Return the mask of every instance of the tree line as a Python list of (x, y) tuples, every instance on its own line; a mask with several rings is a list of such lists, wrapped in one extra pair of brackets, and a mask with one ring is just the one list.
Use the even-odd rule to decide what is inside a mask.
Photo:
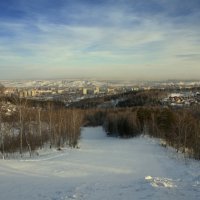
[(142, 134), (146, 134), (150, 136), (163, 139), (167, 145), (173, 146), (177, 150), (188, 154), (188, 155), (197, 159), (200, 159), (200, 111), (197, 110), (199, 109), (189, 110), (184, 109), (180, 110), (173, 110), (169, 108), (155, 107), (136, 107), (132, 108), (125, 108), (105, 110), (91, 110), (86, 113), (86, 119), (89, 126), (102, 125), (109, 136), (118, 136), (124, 138), (128, 138), (137, 136)]
[(173, 110), (169, 108), (165, 108), (158, 106), (146, 106), (127, 108), (99, 109), (82, 109), (65, 108), (62, 106), (56, 106), (48, 102), (45, 106), (39, 107), (34, 107), (27, 102), (18, 100), (16, 104), (16, 111), (10, 116), (5, 115), (0, 109), (0, 151), (3, 158), (12, 153), (19, 152), (21, 156), (28, 151), (31, 157), (33, 152), (39, 148), (47, 147), (60, 149), (66, 146), (73, 147), (77, 147), (78, 142), (80, 135), (81, 126), (103, 126), (108, 135), (126, 138), (134, 137), (143, 134), (147, 134), (153, 137), (161, 138), (165, 140), (167, 145), (173, 146), (175, 148), (179, 151), (186, 153), (195, 158), (200, 160), (200, 108), (197, 107), (190, 109)]
[(4, 113), (0, 111), (0, 151), (3, 158), (12, 153), (19, 152), (22, 157), (23, 153), (28, 151), (31, 157), (34, 151), (45, 146), (52, 147), (59, 149), (66, 146), (73, 147), (77, 147), (79, 136), (80, 138), (80, 129), (83, 123), (83, 111), (76, 109), (70, 109), (58, 108), (49, 103), (45, 108), (37, 107), (31, 107), (24, 101), (22, 102), (18, 102), (16, 106), (17, 110), (10, 116), (5, 115)]

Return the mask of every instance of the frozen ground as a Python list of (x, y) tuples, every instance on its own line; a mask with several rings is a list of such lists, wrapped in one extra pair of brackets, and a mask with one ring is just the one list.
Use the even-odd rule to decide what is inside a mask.
[(33, 159), (15, 160), (0, 160), (0, 200), (83, 200), (135, 200), (139, 199), (154, 200), (169, 200), (197, 200), (200, 196), (200, 162), (192, 160), (186, 160), (172, 150), (159, 146), (158, 141), (145, 137), (141, 137), (133, 139), (128, 139), (108, 138), (100, 126), (95, 128), (84, 128), (82, 131), (82, 137), (80, 143), (80, 149), (70, 149), (59, 152), (54, 151), (39, 156)]

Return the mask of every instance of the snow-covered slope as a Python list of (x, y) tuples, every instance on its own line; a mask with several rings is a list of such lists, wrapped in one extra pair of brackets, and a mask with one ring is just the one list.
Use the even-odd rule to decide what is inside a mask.
[(173, 200), (197, 200), (200, 196), (200, 163), (193, 160), (186, 161), (171, 150), (161, 147), (156, 140), (145, 137), (141, 137), (133, 139), (108, 138), (100, 126), (95, 128), (82, 128), (82, 137), (80, 143), (80, 149), (68, 149), (61, 152), (52, 151), (50, 154), (42, 155), (34, 159), (18, 160), (0, 160), (0, 200), (65, 200), (69, 199), (90, 200), (132, 200), (143, 199), (152, 200), (156, 199)]

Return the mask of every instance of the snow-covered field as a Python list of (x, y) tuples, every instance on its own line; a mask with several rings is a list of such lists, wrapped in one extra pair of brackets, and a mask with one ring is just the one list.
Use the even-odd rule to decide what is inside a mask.
[(37, 157), (23, 160), (0, 160), (0, 200), (65, 200), (69, 199), (90, 200), (135, 200), (139, 199), (156, 200), (160, 199), (169, 200), (196, 200), (200, 198), (200, 162), (192, 160), (185, 160), (182, 156), (177, 154), (171, 149), (161, 147), (158, 141), (147, 137), (142, 137), (131, 139), (108, 138), (100, 126), (95, 128), (82, 128), (82, 137), (80, 141), (80, 149), (66, 149), (61, 152), (53, 151), (50, 153), (43, 154)]

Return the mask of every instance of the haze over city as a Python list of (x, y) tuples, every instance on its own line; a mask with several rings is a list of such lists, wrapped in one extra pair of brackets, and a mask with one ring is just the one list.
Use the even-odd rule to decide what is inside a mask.
[(93, 0), (78, 0), (74, 1), (66, 0), (36, 0), (32, 1), (22, 0), (0, 0), (0, 79), (34, 79), (92, 77), (103, 79), (119, 79), (152, 80), (175, 79), (198, 79), (200, 72), (200, 0), (194, 0)]

